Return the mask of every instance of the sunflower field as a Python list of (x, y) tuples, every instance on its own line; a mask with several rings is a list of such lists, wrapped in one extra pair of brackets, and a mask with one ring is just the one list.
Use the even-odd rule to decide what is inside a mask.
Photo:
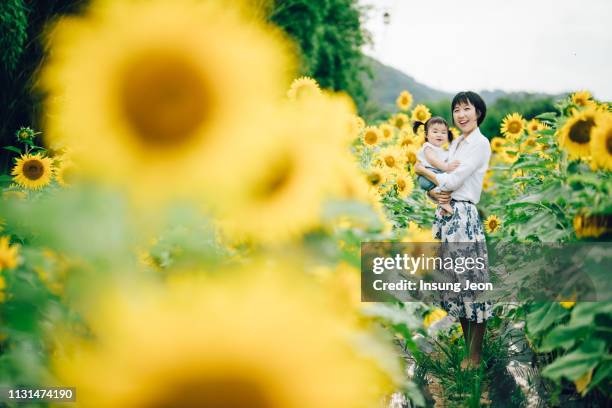
[[(40, 130), (33, 125), (12, 130), (10, 171), (0, 177), (0, 406), (165, 407), (231, 407), (604, 406), (610, 397), (612, 305), (608, 302), (498, 302), (487, 330), (481, 367), (461, 371), (460, 362), (466, 349), (460, 325), (442, 310), (424, 302), (367, 303), (361, 301), (360, 246), (364, 241), (433, 242), (431, 227), (436, 206), (416, 184), (413, 164), (426, 135), (411, 126), (432, 116), (427, 104), (415, 104), (409, 90), (398, 89), (397, 110), (387, 118), (369, 123), (359, 116), (354, 99), (304, 76), (294, 42), (277, 27), (261, 18), (268, 2), (211, 0), (94, 1), (78, 14), (58, 18), (44, 33), (45, 58), (32, 86), (43, 96)], [(578, 91), (557, 102), (557, 110), (528, 119), (510, 111), (501, 124), (499, 136), (489, 135), (493, 154), (479, 207), (489, 239), (507, 242), (606, 242), (612, 234), (612, 112), (608, 103), (595, 100), (588, 91)], [(72, 386), (76, 402), (63, 402), (31, 395), (37, 390)]]

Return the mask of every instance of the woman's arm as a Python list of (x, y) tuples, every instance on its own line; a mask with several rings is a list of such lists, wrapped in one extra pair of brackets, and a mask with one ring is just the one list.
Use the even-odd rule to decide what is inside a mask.
[(461, 163), (457, 169), (451, 173), (445, 173), (437, 174), (436, 177), (438, 184), (443, 190), (456, 191), (464, 182), (470, 176), (480, 167), (490, 159), (491, 151), (488, 143), (477, 143), (463, 156), (471, 158)]

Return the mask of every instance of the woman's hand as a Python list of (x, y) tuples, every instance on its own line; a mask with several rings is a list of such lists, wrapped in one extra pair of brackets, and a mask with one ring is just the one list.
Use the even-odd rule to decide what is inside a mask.
[(434, 200), (438, 202), (440, 204), (446, 204), (450, 202), (451, 198), (450, 192), (443, 191), (441, 192), (436, 192), (432, 190), (429, 190), (427, 194)]

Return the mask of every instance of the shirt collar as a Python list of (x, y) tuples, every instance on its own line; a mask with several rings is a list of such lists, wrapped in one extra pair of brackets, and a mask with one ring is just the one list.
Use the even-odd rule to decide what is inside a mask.
[(482, 135), (480, 131), (478, 125), (471, 134), (466, 139), (463, 133), (460, 137), (462, 141), (463, 139), (463, 143), (468, 144), (470, 144), (470, 141), (474, 140), (476, 135)]

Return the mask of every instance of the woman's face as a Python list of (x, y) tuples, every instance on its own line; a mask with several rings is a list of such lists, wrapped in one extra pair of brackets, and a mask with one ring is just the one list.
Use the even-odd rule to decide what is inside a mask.
[(461, 102), (456, 105), (453, 110), (453, 118), (455, 123), (460, 130), (464, 134), (468, 134), (472, 132), (477, 126), (477, 112), (474, 106), (468, 101), (467, 103)]

